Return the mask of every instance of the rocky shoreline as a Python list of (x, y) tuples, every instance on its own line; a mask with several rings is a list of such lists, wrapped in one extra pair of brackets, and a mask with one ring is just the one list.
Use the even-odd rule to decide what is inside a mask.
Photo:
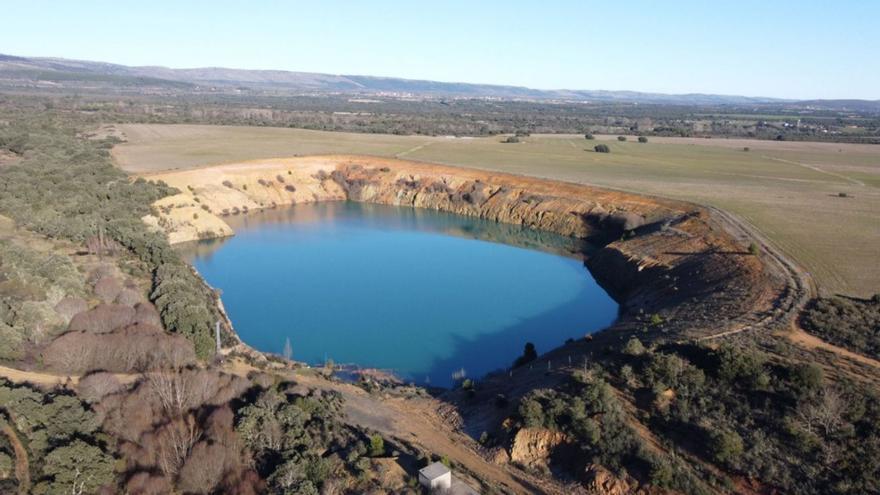
[(655, 337), (679, 340), (702, 339), (741, 328), (785, 325), (791, 315), (782, 301), (792, 298), (791, 275), (769, 254), (750, 254), (748, 236), (731, 228), (727, 219), (709, 209), (697, 205), (576, 184), (400, 160), (358, 156), (335, 155), (264, 160), (153, 174), (144, 178), (164, 181), (182, 192), (158, 201), (145, 221), (165, 231), (172, 243), (234, 235), (223, 217), (299, 203), (346, 200), (426, 208), (524, 226), (588, 240), (602, 247), (585, 261), (595, 277), (621, 305), (621, 316), (614, 327), (621, 335), (637, 331)]

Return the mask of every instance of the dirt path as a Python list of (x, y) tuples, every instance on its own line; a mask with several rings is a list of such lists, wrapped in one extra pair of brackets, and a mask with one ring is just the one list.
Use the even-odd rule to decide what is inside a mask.
[(430, 398), (405, 399), (392, 397), (382, 398), (369, 394), (358, 387), (345, 383), (331, 382), (322, 378), (297, 374), (294, 379), (301, 384), (318, 388), (334, 390), (342, 394), (345, 399), (345, 410), (348, 421), (357, 426), (373, 429), (385, 435), (417, 444), (435, 455), (445, 455), (480, 479), (491, 485), (503, 486), (516, 493), (536, 493), (563, 494), (563, 490), (538, 485), (519, 473), (515, 474), (504, 466), (491, 463), (478, 453), (473, 440), (463, 433), (452, 428), (437, 415), (438, 402)]
[(424, 143), (411, 148), (407, 150), (401, 152), (394, 155), (396, 158), (400, 158), (412, 153), (416, 152), (432, 144), (434, 144), (430, 142)]
[(27, 452), (18, 437), (14, 429), (9, 424), (4, 421), (0, 430), (4, 434), (8, 437), (9, 441), (13, 448), (15, 456), (15, 474), (19, 484), (19, 494), (24, 495), (30, 493), (29, 461)]
[(76, 376), (58, 375), (45, 372), (34, 372), (15, 369), (4, 366), (0, 366), (0, 377), (6, 378), (14, 383), (29, 383), (48, 388), (70, 384), (75, 386), (80, 378)]
[(784, 163), (795, 165), (826, 175), (844, 180), (853, 184), (860, 186), (865, 186), (866, 184), (860, 180), (854, 179), (842, 174), (828, 171), (816, 166), (794, 161), (763, 155), (761, 157)]
[(756, 242), (766, 265), (784, 280), (786, 289), (776, 302), (773, 311), (756, 322), (747, 323), (734, 328), (699, 338), (697, 341), (706, 341), (736, 334), (753, 329), (777, 326), (788, 326), (802, 309), (817, 293), (815, 283), (810, 275), (790, 259), (757, 229), (743, 220), (719, 208), (706, 206), (730, 234), (744, 243)]
[(839, 356), (856, 362), (860, 364), (880, 369), (880, 361), (871, 358), (860, 354), (855, 353), (844, 348), (836, 346), (808, 333), (799, 327), (795, 327), (792, 331), (786, 333), (789, 339), (794, 343), (809, 349), (821, 349), (835, 354)]

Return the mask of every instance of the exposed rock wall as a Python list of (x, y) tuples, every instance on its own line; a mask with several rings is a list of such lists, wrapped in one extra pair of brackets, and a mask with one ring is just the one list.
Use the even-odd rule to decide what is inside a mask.
[(567, 441), (565, 436), (562, 432), (541, 428), (522, 428), (516, 434), (512, 442), (509, 454), (510, 461), (529, 466), (542, 465), (546, 466), (549, 463), (551, 455), (556, 448)]
[(351, 156), (322, 156), (258, 161), (151, 175), (149, 179), (162, 180), (181, 190), (181, 194), (158, 202), (148, 222), (165, 229), (173, 243), (233, 233), (221, 218), (256, 210), (306, 202), (347, 200), (428, 208), (526, 226), (589, 240), (602, 247), (586, 261), (596, 278), (620, 302), (623, 312), (617, 327), (637, 331), (647, 329), (655, 312), (662, 318), (662, 332), (692, 338), (761, 320), (773, 309), (774, 299), (784, 285), (774, 273), (769, 273), (759, 257), (749, 255), (745, 246), (717, 224), (709, 211), (696, 205), (575, 184), (398, 160)]

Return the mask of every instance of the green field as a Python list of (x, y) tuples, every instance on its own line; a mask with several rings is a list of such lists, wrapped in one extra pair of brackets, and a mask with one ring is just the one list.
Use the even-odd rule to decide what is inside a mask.
[(501, 144), (502, 138), (459, 138), (337, 133), (278, 128), (174, 125), (115, 125), (128, 142), (114, 148), (114, 157), (123, 168), (136, 173), (192, 167), (261, 158), (334, 153), (368, 154), (487, 169), (583, 183), (698, 202), (723, 208), (748, 221), (813, 274), (823, 291), (864, 297), (880, 291), (880, 146), (847, 144), (687, 138), (650, 138), (649, 144), (636, 143), (634, 136), (622, 144), (613, 136), (596, 136), (612, 148), (609, 154), (591, 152), (594, 142), (579, 136), (546, 135), (527, 137), (519, 144)]

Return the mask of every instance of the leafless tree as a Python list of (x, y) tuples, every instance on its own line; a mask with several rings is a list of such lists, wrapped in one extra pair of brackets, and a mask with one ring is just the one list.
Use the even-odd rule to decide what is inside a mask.
[(151, 390), (169, 418), (175, 418), (179, 416), (188, 409), (189, 397), (191, 391), (189, 388), (191, 384), (185, 375), (186, 369), (177, 368), (175, 369), (158, 370), (150, 372), (146, 375), (151, 387)]
[(189, 414), (183, 417), (170, 421), (160, 431), (158, 437), (158, 464), (164, 474), (171, 476), (176, 475), (193, 448), (201, 437), (202, 433), (194, 416)]
[(803, 406), (798, 409), (797, 415), (800, 422), (806, 430), (816, 434), (821, 429), (822, 433), (827, 436), (837, 431), (844, 424), (843, 414), (845, 410), (844, 400), (839, 392), (832, 388), (826, 388), (823, 392), (821, 398), (817, 401), (812, 401)]
[(188, 493), (212, 493), (221, 480), (224, 472), (227, 470), (228, 458), (236, 458), (239, 452), (230, 452), (222, 445), (209, 443), (205, 441), (200, 441), (193, 448), (179, 474), (179, 488)]

